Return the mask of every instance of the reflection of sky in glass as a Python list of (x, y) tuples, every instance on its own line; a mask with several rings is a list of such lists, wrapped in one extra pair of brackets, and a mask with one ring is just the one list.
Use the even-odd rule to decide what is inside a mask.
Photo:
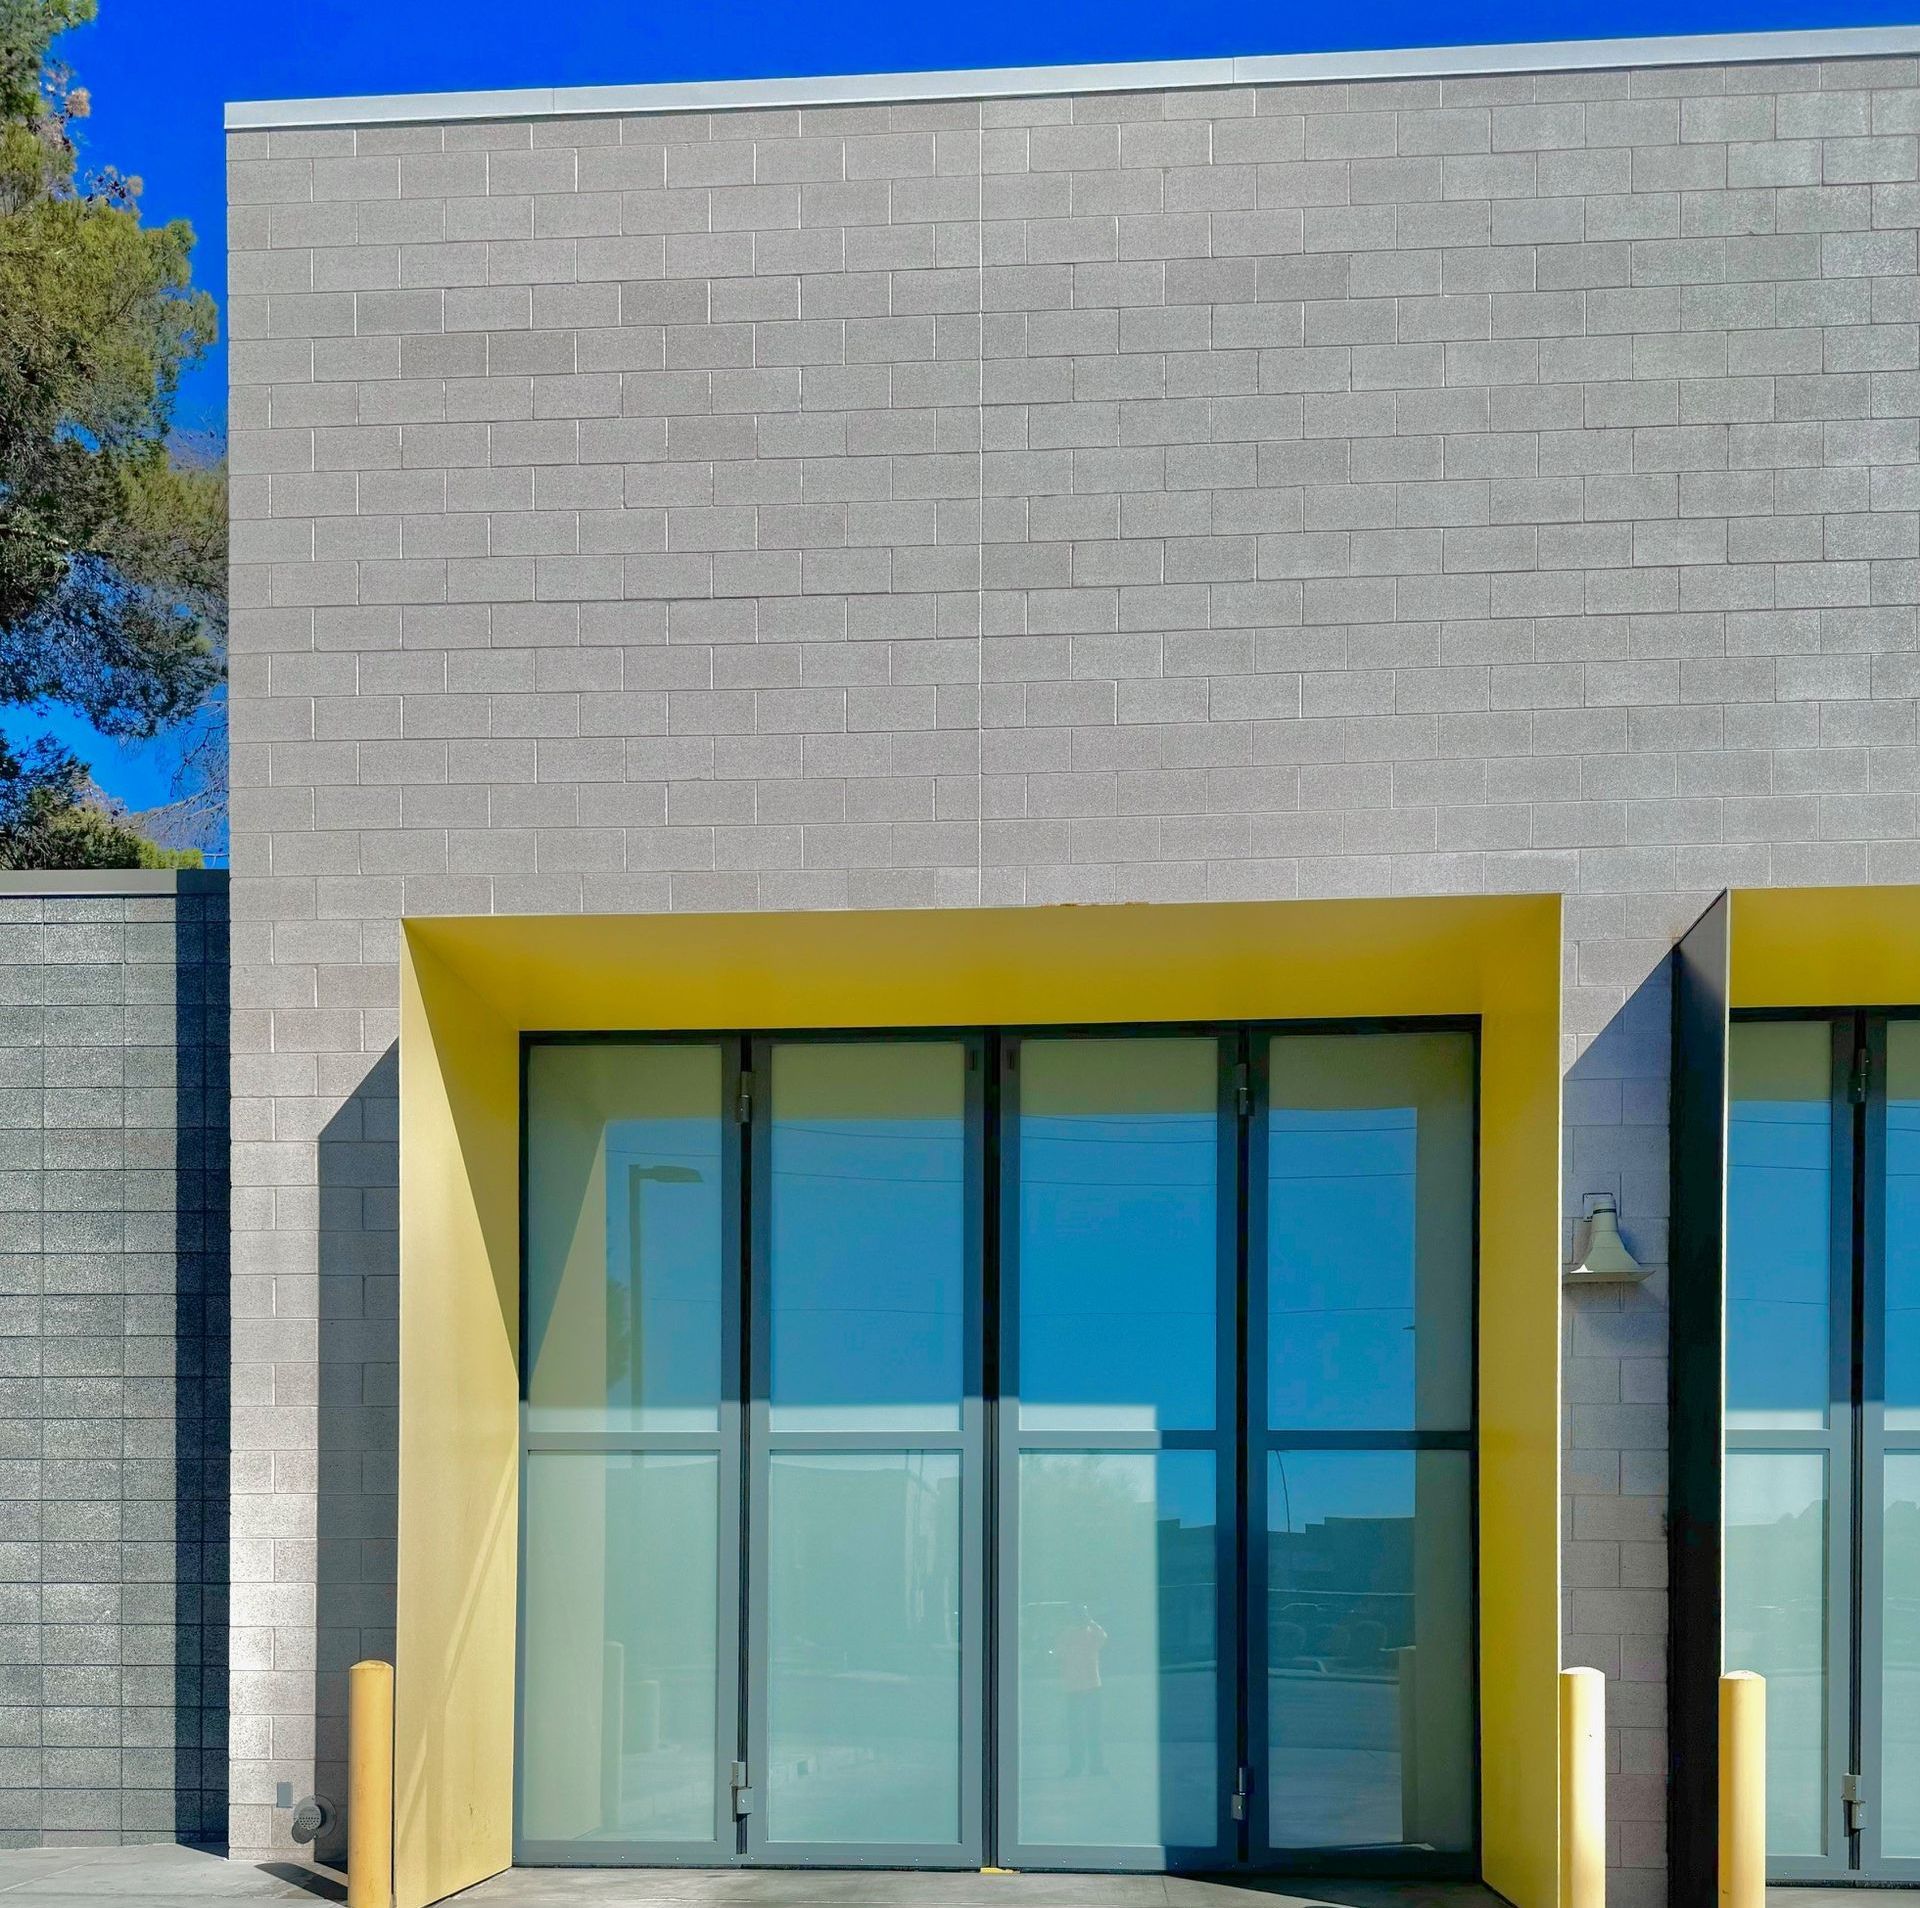
[(1823, 1081), (1818, 1100), (1738, 1099), (1731, 1105), (1728, 1136), (1727, 1229), (1727, 1408), (1729, 1426), (1816, 1426), (1824, 1422), (1829, 1384), (1830, 1175), (1831, 1115)]
[(1109, 1428), (1206, 1428), (1214, 1422), (1217, 1235), (1215, 1114), (1205, 1113), (1039, 1115), (1022, 1117), (1020, 1136), (1020, 1381), (1022, 1421), (1029, 1425), (1098, 1423)]
[(1268, 1525), (1271, 1532), (1301, 1531), (1328, 1518), (1383, 1519), (1407, 1518), (1412, 1516), (1414, 1454), (1410, 1452), (1294, 1452), (1271, 1453)]
[[(1888, 1428), (1920, 1429), (1920, 1021), (1898, 1020), (1888, 1022), (1888, 1074), (1886, 1120), (1885, 1251), (1885, 1398)], [(1914, 1813), (1920, 1822), (1920, 1803)]]
[[(917, 1048), (789, 1047), (778, 1051), (771, 1151), (771, 1408), (776, 1429), (955, 1428), (964, 1387), (965, 1267), (965, 1179), (962, 1052), (956, 1045)], [(915, 1085), (914, 1100), (954, 1109), (887, 1118), (883, 1095)], [(835, 1116), (835, 1099), (858, 1110)], [(803, 1108), (798, 1117), (783, 1116), (786, 1103)]]
[(1414, 1313), (1417, 1114), (1412, 1107), (1318, 1111), (1275, 1106), (1269, 1118), (1269, 1422), (1276, 1427), (1399, 1427), (1413, 1422), (1415, 1354)]
[[(1157, 1517), (1166, 1525), (1188, 1529), (1214, 1526), (1218, 1517), (1212, 1461), (1183, 1461), (1173, 1454), (1163, 1453), (1156, 1472), (1142, 1472), (1138, 1478), (1144, 1492), (1154, 1496)], [(1188, 1460), (1195, 1454), (1184, 1454)]]

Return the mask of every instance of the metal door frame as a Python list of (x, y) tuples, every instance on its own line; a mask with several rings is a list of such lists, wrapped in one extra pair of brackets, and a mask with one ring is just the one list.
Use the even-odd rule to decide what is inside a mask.
[[(1250, 1102), (1246, 1120), (1248, 1211), (1243, 1231), (1246, 1259), (1241, 1285), (1245, 1304), (1242, 1453), (1246, 1469), (1242, 1533), (1245, 1550), (1246, 1754), (1252, 1778), (1247, 1810), (1245, 1867), (1259, 1873), (1472, 1878), (1480, 1873), (1479, 1559), (1478, 1554), (1480, 1037), (1476, 1020), (1435, 1018), (1412, 1022), (1380, 1022), (1372, 1032), (1464, 1032), (1470, 1041), (1472, 1183), (1470, 1193), (1469, 1423), (1459, 1430), (1300, 1430), (1267, 1423), (1270, 1178), (1264, 1167), (1269, 1145), (1272, 1046), (1277, 1039), (1320, 1031), (1308, 1027), (1256, 1026), (1248, 1030)], [(1272, 1788), (1266, 1620), (1269, 1580), (1267, 1458), (1274, 1453), (1316, 1451), (1460, 1452), (1468, 1463), (1472, 1747), (1475, 1759), (1474, 1808), (1468, 1849), (1437, 1852), (1410, 1846), (1276, 1846), (1266, 1832)]]
[[(1823, 1854), (1768, 1858), (1768, 1877), (1784, 1882), (1835, 1882), (1854, 1874), (1841, 1797), (1841, 1771), (1852, 1763), (1854, 1674), (1851, 1651), (1858, 1470), (1853, 1400), (1856, 1329), (1854, 1287), (1857, 1169), (1851, 1085), (1854, 1076), (1858, 1015), (1851, 1012), (1733, 1015), (1733, 1028), (1759, 1020), (1828, 1023), (1830, 1047), (1828, 1081), (1829, 1160), (1827, 1413), (1824, 1427), (1734, 1429), (1728, 1403), (1722, 1425), (1723, 1465), (1740, 1456), (1817, 1456), (1825, 1469), (1823, 1759), (1821, 1813)], [(1731, 1173), (1732, 1100), (1729, 1086), (1728, 1141)]]
[[(978, 1868), (985, 1857), (982, 1810), (985, 1542), (983, 1191), (986, 1042), (980, 1034), (914, 1030), (875, 1032), (824, 1031), (752, 1036), (749, 1043), (747, 1281), (744, 1581), (742, 1755), (754, 1805), (743, 1815), (742, 1854), (749, 1863), (786, 1867)], [(768, 1833), (770, 1481), (771, 1460), (784, 1452), (899, 1452), (903, 1450), (951, 1452), (959, 1458), (961, 1480), (959, 1836), (953, 1843), (833, 1843), (777, 1840)], [(776, 1431), (770, 1424), (771, 1340), (772, 1096), (775, 1049), (799, 1045), (957, 1045), (963, 1059), (963, 1352), (960, 1424), (957, 1431)]]
[[(523, 1033), (520, 1045), (520, 1343), (526, 1347), (528, 1060), (534, 1045), (705, 1045), (721, 1050), (723, 1203), (722, 1398), (718, 1433), (529, 1433), (522, 1356), (522, 1457), (554, 1450), (714, 1450), (721, 1462), (717, 1583), (715, 1834), (711, 1842), (528, 1842), (521, 1839), (526, 1490), (520, 1492), (513, 1859), (522, 1865), (719, 1867), (743, 1865), (974, 1868), (988, 1857), (1034, 1870), (1413, 1875), (1445, 1878), (1479, 1872), (1478, 1306), (1480, 1039), (1475, 1016), (1039, 1026), (1001, 1029), (840, 1029)], [(1473, 1428), (1465, 1432), (1284, 1434), (1285, 1448), (1465, 1449), (1471, 1469), (1475, 1799), (1474, 1848), (1457, 1856), (1410, 1849), (1270, 1849), (1254, 1828), (1264, 1809), (1264, 1631), (1252, 1618), (1264, 1586), (1264, 1455), (1272, 1439), (1265, 1428), (1263, 1155), (1268, 1041), (1273, 1034), (1359, 1034), (1464, 1030), (1473, 1037)], [(1018, 1532), (1015, 1475), (1021, 1450), (1209, 1450), (1216, 1460), (1217, 1840), (1208, 1848), (1102, 1849), (1022, 1846), (1012, 1833), (1017, 1817)], [(1020, 1433), (1017, 1421), (1017, 1055), (1022, 1039), (1209, 1038), (1216, 1049), (1218, 1130), (1216, 1424), (1208, 1433)], [(765, 1835), (767, 1460), (780, 1450), (955, 1449), (962, 1461), (961, 1840), (942, 1845), (777, 1843)], [(771, 1050), (781, 1043), (959, 1042), (966, 1052), (966, 1391), (959, 1433), (771, 1433), (767, 1421), (767, 1313)], [(744, 1816), (733, 1809), (736, 1776), (750, 1797)]]
[[(1090, 1872), (1224, 1871), (1239, 1866), (1238, 1828), (1230, 1813), (1240, 1728), (1238, 1581), (1238, 1246), (1240, 1199), (1238, 1030), (1210, 1024), (1171, 1023), (1137, 1026), (1012, 1030), (999, 1041), (998, 1278), (998, 1394), (994, 1404), (997, 1486), (995, 1580), (991, 1599), (997, 1614), (995, 1677), (997, 1860), (1015, 1869)], [(1205, 1451), (1214, 1458), (1216, 1840), (1210, 1845), (1103, 1846), (1026, 1843), (1019, 1838), (1019, 1462), (1023, 1453)], [(1021, 1430), (1018, 1333), (1019, 1057), (1024, 1042), (1142, 1038), (1207, 1039), (1215, 1048), (1216, 1192), (1215, 1410), (1212, 1431), (1033, 1431)]]
[[(739, 1860), (731, 1782), (741, 1670), (741, 1630), (729, 1617), (740, 1601), (742, 1448), (740, 1399), (743, 1289), (739, 1277), (744, 1160), (739, 1123), (732, 1115), (738, 1102), (741, 1043), (737, 1037), (703, 1034), (651, 1033), (642, 1035), (522, 1036), (519, 1055), (519, 1413), (521, 1448), (518, 1498), (513, 1799), (513, 1861), (523, 1866), (730, 1866)], [(529, 1068), (536, 1045), (668, 1045), (718, 1047), (721, 1064), (721, 1389), (716, 1432), (532, 1432), (528, 1427), (528, 1226)], [(716, 1657), (714, 1835), (707, 1841), (554, 1841), (525, 1839), (521, 1831), (525, 1758), (523, 1746), (526, 1638), (527, 1458), (567, 1451), (615, 1453), (711, 1451), (719, 1460), (716, 1542)]]
[(1916, 1017), (1909, 1012), (1870, 1012), (1864, 1016), (1864, 1040), (1869, 1066), (1869, 1091), (1862, 1115), (1863, 1182), (1858, 1214), (1862, 1240), (1859, 1297), (1861, 1332), (1858, 1450), (1857, 1649), (1859, 1764), (1866, 1790), (1866, 1819), (1856, 1838), (1860, 1879), (1879, 1884), (1920, 1881), (1920, 1855), (1889, 1858), (1882, 1853), (1883, 1797), (1893, 1775), (1884, 1747), (1885, 1695), (1885, 1466), (1888, 1455), (1920, 1454), (1920, 1427), (1889, 1429), (1886, 1420), (1886, 1338), (1888, 1230), (1886, 1213), (1889, 1021)]
[[(1730, 1015), (1732, 1027), (1759, 1022), (1825, 1022), (1831, 1027), (1831, 1172), (1828, 1425), (1823, 1431), (1723, 1430), (1723, 1454), (1820, 1454), (1827, 1466), (1825, 1741), (1822, 1806), (1825, 1856), (1768, 1857), (1770, 1881), (1881, 1886), (1920, 1879), (1920, 1858), (1883, 1858), (1879, 1799), (1890, 1776), (1882, 1748), (1884, 1617), (1884, 1466), (1887, 1453), (1920, 1452), (1920, 1430), (1887, 1431), (1884, 1412), (1886, 1259), (1885, 1193), (1888, 1021), (1916, 1017), (1914, 1008), (1743, 1010)], [(1866, 1820), (1850, 1830), (1843, 1777), (1858, 1776)]]

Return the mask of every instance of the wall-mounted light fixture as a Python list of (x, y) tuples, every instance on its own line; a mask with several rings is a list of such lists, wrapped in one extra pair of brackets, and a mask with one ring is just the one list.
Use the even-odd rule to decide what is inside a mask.
[(1564, 1275), (1567, 1284), (1623, 1284), (1644, 1282), (1649, 1275), (1628, 1250), (1619, 1234), (1616, 1201), (1612, 1195), (1590, 1195), (1585, 1247)]

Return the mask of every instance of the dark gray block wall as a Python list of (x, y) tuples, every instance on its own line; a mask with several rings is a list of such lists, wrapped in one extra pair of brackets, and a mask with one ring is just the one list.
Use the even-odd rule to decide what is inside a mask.
[(0, 875), (0, 1846), (224, 1839), (226, 1805), (226, 1625), (229, 1382), (227, 893), (224, 873)]

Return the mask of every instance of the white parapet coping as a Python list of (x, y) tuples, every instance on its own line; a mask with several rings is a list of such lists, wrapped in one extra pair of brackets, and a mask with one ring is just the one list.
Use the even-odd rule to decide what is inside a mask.
[(1920, 54), (1920, 25), (1285, 54), (1164, 61), (902, 73), (516, 89), (228, 103), (224, 122), (229, 131), (594, 115), (740, 111), (771, 108), (1337, 82), (1357, 80), (1580, 70), (1844, 60)]

